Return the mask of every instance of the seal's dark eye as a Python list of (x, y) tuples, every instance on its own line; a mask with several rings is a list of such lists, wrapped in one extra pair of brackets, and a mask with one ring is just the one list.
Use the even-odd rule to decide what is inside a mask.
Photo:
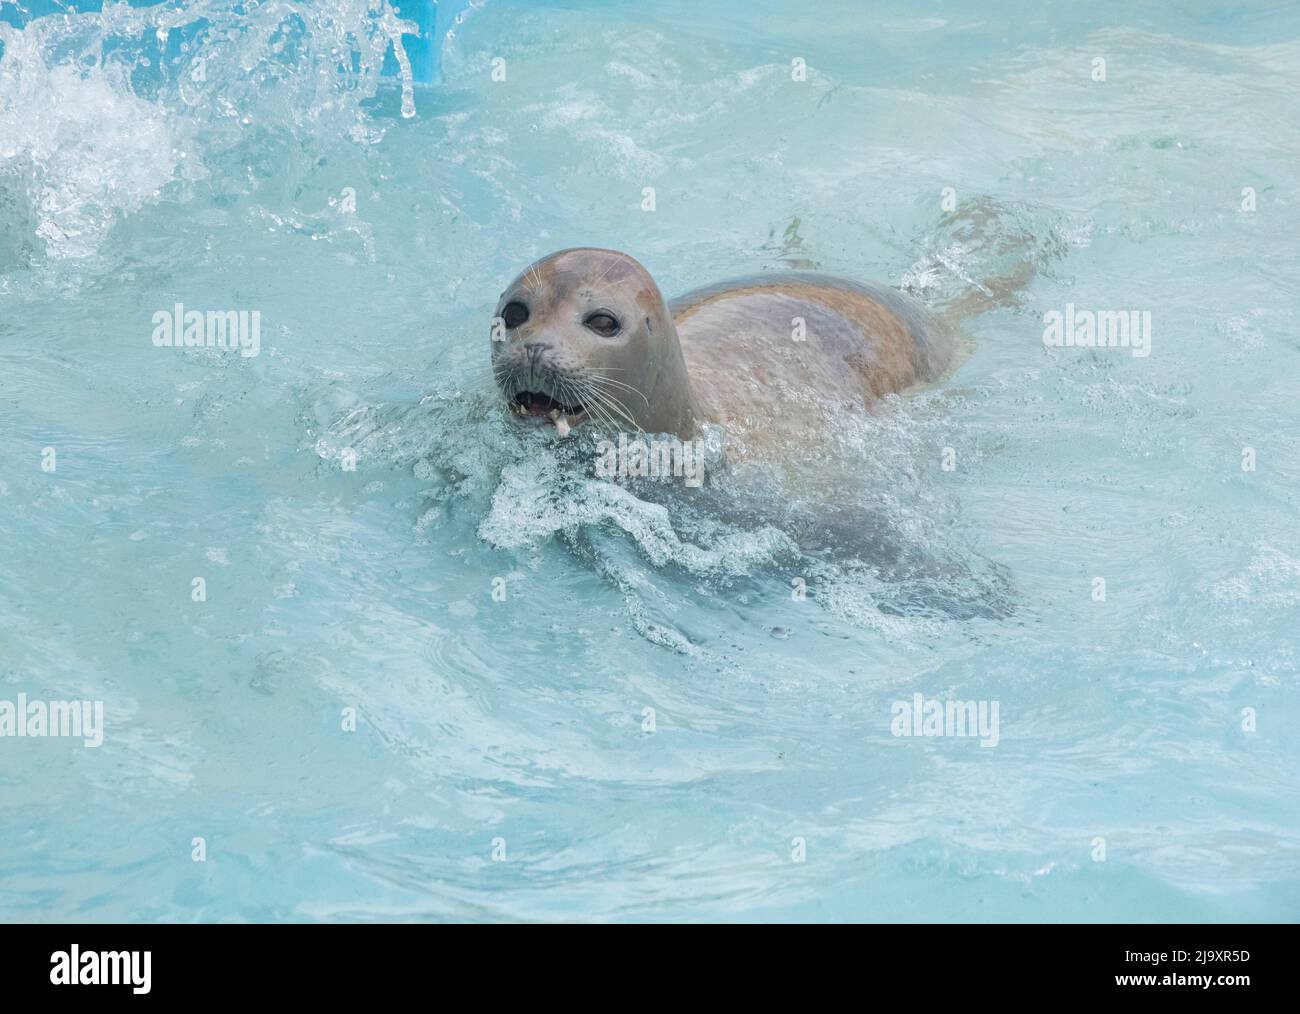
[(519, 326), (529, 319), (529, 311), (525, 305), (517, 301), (512, 301), (505, 306), (502, 315), (506, 327), (512, 329)]
[(584, 322), (587, 327), (603, 336), (610, 337), (617, 333), (620, 327), (618, 320), (612, 315), (604, 311), (593, 313)]

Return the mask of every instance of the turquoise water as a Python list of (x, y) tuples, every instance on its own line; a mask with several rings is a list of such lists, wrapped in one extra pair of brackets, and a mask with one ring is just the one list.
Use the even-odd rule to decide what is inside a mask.
[[(441, 83), (401, 90), (386, 23), (362, 3), (201, 3), (51, 17), (0, 20), (0, 697), (103, 701), (104, 743), (0, 737), (0, 917), (10, 920), (775, 919), (958, 920), (1293, 920), (1300, 912), (1298, 397), (1300, 282), (1300, 12), (1293, 5), (824, 2), (588, 2), (476, 4), (438, 55)], [(627, 249), (673, 294), (728, 276), (797, 266), (898, 285), (934, 301), (998, 270), (999, 254), (953, 230), (942, 203), (947, 189), (1025, 235), (1035, 273), (1019, 304), (971, 320), (972, 354), (948, 383), (842, 422), (819, 458), (894, 541), (949, 564), (967, 601), (998, 598), (996, 610), (935, 608), (936, 587), (908, 588), (854, 555), (800, 549), (780, 511), (817, 511), (816, 490), (765, 494), (757, 514), (589, 477), (580, 446), (519, 430), (492, 397), (486, 332), (499, 292), (532, 259), (571, 244)], [(153, 345), (153, 314), (176, 305), (260, 312), (260, 354)], [(1044, 314), (1067, 306), (1151, 312), (1151, 352), (1044, 347)], [(894, 736), (891, 713), (912, 697), (998, 703), (999, 741)]]

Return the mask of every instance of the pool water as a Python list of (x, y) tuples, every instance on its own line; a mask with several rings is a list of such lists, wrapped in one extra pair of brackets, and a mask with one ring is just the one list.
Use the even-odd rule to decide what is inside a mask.
[[(25, 18), (6, 0), (0, 48), (0, 697), (103, 702), (103, 746), (62, 738), (0, 738), (0, 917), (10, 920), (1294, 920), (1300, 913), (1300, 524), (1300, 246), (1300, 13), (1293, 5), (1001, 3), (803, 2), (475, 2), (440, 51), (436, 85), (394, 77), (393, 23), (358, 0), (172, 4)], [(970, 320), (971, 355), (948, 382), (842, 421), (813, 464), (888, 540), (941, 563), (951, 581), (898, 582), (849, 545), (808, 550), (781, 518), (821, 510), (815, 483), (732, 476), (732, 502), (591, 476), (581, 433), (565, 443), (513, 424), (492, 394), (487, 327), (502, 288), (531, 260), (567, 245), (614, 246), (640, 259), (669, 296), (725, 277), (795, 267), (898, 285), (936, 302), (999, 272), (1006, 255), (954, 227), (951, 206), (985, 208), (1034, 272), (1018, 303)], [(155, 313), (183, 308), (258, 311), (259, 353), (154, 345)], [(1150, 350), (1046, 346), (1045, 313), (1149, 310)], [(898, 702), (995, 702), (997, 741), (898, 734)]]

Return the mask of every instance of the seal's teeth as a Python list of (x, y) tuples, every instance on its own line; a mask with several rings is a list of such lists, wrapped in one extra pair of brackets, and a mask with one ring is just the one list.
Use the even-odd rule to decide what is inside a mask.
[(561, 438), (567, 437), (571, 428), (567, 416), (558, 409), (551, 409), (549, 416), (555, 426), (558, 433)]

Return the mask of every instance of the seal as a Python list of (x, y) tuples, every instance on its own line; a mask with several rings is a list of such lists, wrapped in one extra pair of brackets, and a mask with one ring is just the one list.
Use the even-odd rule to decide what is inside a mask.
[(492, 369), (498, 386), (517, 416), (555, 426), (561, 437), (584, 423), (694, 439), (704, 424), (721, 425), (745, 457), (779, 445), (816, 439), (835, 410), (868, 408), (884, 396), (939, 380), (952, 365), (957, 344), (946, 323), (897, 290), (811, 273), (770, 274), (721, 282), (666, 302), (648, 271), (628, 254), (606, 249), (574, 248), (553, 253), (528, 267), (501, 293), (492, 327)]

